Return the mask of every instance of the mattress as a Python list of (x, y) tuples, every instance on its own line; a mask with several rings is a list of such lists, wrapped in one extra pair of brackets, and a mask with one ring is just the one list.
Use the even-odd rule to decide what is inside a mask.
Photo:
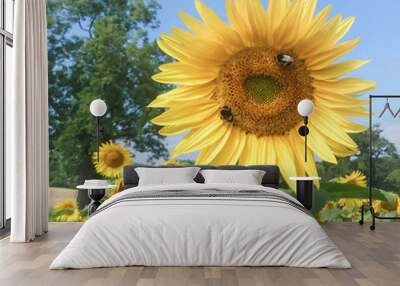
[(350, 268), (350, 264), (319, 224), (297, 200), (283, 192), (275, 189), (261, 186), (236, 184), (194, 184), (146, 186), (132, 188), (119, 193), (103, 203), (96, 212), (81, 228), (72, 240), (50, 265), (51, 269), (106, 267), (114, 267), (140, 265), (149, 266), (276, 266)]

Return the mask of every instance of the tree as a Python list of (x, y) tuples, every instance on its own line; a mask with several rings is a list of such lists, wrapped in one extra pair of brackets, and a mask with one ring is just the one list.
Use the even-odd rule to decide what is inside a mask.
[(86, 178), (96, 177), (91, 161), (92, 153), (96, 150), (95, 131), (95, 121), (88, 111), (90, 102), (96, 98), (102, 98), (107, 102), (108, 112), (102, 123), (104, 130), (103, 140), (111, 140), (122, 142), (140, 152), (148, 152), (151, 161), (168, 156), (162, 137), (158, 133), (158, 128), (149, 122), (159, 112), (145, 107), (165, 88), (151, 80), (151, 76), (157, 72), (157, 68), (165, 59), (155, 43), (148, 40), (148, 31), (158, 26), (157, 11), (160, 7), (155, 0), (48, 0), (48, 7), (49, 92), (50, 174), (50, 185), (72, 187)]

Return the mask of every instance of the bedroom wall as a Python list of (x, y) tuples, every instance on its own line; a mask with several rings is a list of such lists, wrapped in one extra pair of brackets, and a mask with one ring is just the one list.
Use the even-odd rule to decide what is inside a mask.
[[(204, 37), (196, 38), (179, 16), (179, 11), (184, 11), (197, 19), (210, 17), (212, 12), (198, 1), (146, 1), (142, 4), (120, 1), (119, 5), (102, 1), (94, 4), (90, 1), (67, 1), (62, 5), (56, 1), (48, 1), (49, 71), (49, 93), (51, 180), (50, 196), (54, 202), (61, 201), (52, 215), (60, 214), (57, 210), (72, 209), (71, 216), (63, 216), (65, 220), (84, 219), (85, 214), (74, 211), (76, 192), (64, 190), (73, 189), (86, 179), (107, 177), (118, 185), (112, 192), (121, 190), (121, 180), (113, 172), (112, 163), (99, 166), (93, 156), (96, 151), (95, 122), (88, 109), (91, 101), (96, 98), (104, 98), (109, 108), (101, 122), (104, 129), (102, 136), (103, 154), (120, 154), (123, 163), (169, 164), (278, 164), (282, 172), (282, 188), (293, 193), (294, 185), (287, 177), (295, 175), (320, 175), (322, 179), (318, 194), (318, 206), (313, 212), (323, 221), (358, 220), (358, 209), (367, 192), (368, 141), (366, 99), (370, 93), (379, 94), (396, 93), (400, 62), (396, 52), (400, 46), (397, 35), (399, 2), (394, 0), (376, 1), (333, 1), (319, 0), (316, 7), (316, 14), (332, 3), (329, 19), (340, 13), (343, 17), (325, 33), (307, 41), (307, 32), (302, 37), (291, 34), (294, 25), (289, 22), (279, 25), (281, 19), (255, 16), (267, 6), (267, 1), (263, 1), (263, 6), (240, 6), (237, 11), (242, 16), (230, 18), (237, 26), (218, 27), (226, 31), (216, 35), (214, 21), (207, 26), (192, 23)], [(400, 161), (398, 154), (397, 119), (384, 116), (374, 134), (378, 143), (376, 151), (376, 180), (391, 204), (379, 203), (380, 211), (385, 214), (400, 211), (398, 204)], [(303, 140), (296, 132), (303, 121), (296, 109), (298, 101), (305, 98), (313, 100), (316, 109), (310, 117), (309, 160), (306, 164), (303, 159)], [(360, 44), (325, 65), (316, 64), (331, 50), (341, 49), (330, 42), (329, 34), (340, 33), (341, 29), (348, 30), (336, 45), (360, 37)], [(228, 21), (224, 1), (202, 1), (224, 21)], [(275, 61), (278, 51), (293, 53), (295, 63), (290, 67), (286, 67)], [(244, 50), (250, 50), (256, 46), (262, 50), (248, 52), (245, 62), (236, 54)], [(371, 62), (350, 62), (337, 68), (331, 67), (337, 60), (341, 62), (349, 60), (366, 60)], [(257, 77), (244, 66), (251, 61), (261, 77)], [(261, 17), (258, 23), (246, 21), (246, 9), (253, 18)], [(379, 101), (373, 107), (378, 111), (382, 109), (385, 102)], [(239, 83), (231, 83), (227, 78), (242, 79)], [(161, 65), (175, 61), (184, 63), (179, 65)], [(239, 65), (239, 70), (229, 70), (229, 65)], [(269, 25), (275, 27), (273, 32), (263, 29)], [(394, 109), (399, 109), (400, 103), (393, 102)], [(174, 41), (181, 43), (174, 47)], [(242, 30), (247, 25), (251, 28)]]

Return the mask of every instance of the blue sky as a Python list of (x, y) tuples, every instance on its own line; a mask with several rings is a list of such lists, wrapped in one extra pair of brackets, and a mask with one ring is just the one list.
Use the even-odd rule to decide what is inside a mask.
[[(351, 76), (360, 77), (376, 81), (378, 86), (373, 94), (400, 94), (400, 0), (324, 0), (319, 0), (318, 9), (319, 10), (332, 2), (333, 6), (332, 15), (341, 14), (346, 17), (351, 16), (355, 16), (356, 20), (352, 28), (343, 40), (350, 39), (357, 37), (361, 37), (361, 43), (350, 53), (342, 59), (370, 59), (370, 63), (352, 74)], [(182, 10), (198, 17), (193, 0), (183, 0), (179, 1), (165, 0), (158, 0), (162, 7), (161, 11), (159, 12), (160, 28), (151, 32), (150, 37), (155, 39), (162, 33), (169, 33), (173, 26), (178, 26), (184, 28), (177, 13)], [(398, 124), (400, 118), (395, 119), (385, 116), (381, 122), (386, 137), (400, 147), (400, 127)], [(225, 19), (225, 0), (204, 0), (202, 1), (215, 10), (219, 15)], [(180, 137), (167, 139), (170, 149), (178, 142)], [(392, 102), (393, 109), (396, 111), (400, 108), (400, 99)], [(379, 112), (383, 105), (378, 103), (375, 110)], [(357, 119), (362, 123), (367, 125), (367, 119)], [(193, 154), (186, 157), (193, 158)]]

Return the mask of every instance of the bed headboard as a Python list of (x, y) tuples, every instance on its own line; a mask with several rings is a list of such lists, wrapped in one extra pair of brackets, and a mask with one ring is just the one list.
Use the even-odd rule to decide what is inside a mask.
[[(262, 183), (263, 186), (275, 188), (279, 188), (279, 180), (280, 174), (279, 167), (275, 165), (262, 165), (240, 166), (235, 165), (223, 166), (212, 166), (196, 165), (202, 169), (210, 169), (233, 170), (242, 170), (251, 169), (262, 170), (266, 172), (263, 178)], [(185, 166), (154, 166), (142, 165), (139, 164), (135, 165), (125, 166), (123, 171), (124, 189), (135, 187), (138, 185), (139, 177), (135, 170), (136, 167), (163, 168), (173, 167), (177, 168)], [(194, 180), (198, 183), (204, 183), (204, 179), (199, 171)]]

